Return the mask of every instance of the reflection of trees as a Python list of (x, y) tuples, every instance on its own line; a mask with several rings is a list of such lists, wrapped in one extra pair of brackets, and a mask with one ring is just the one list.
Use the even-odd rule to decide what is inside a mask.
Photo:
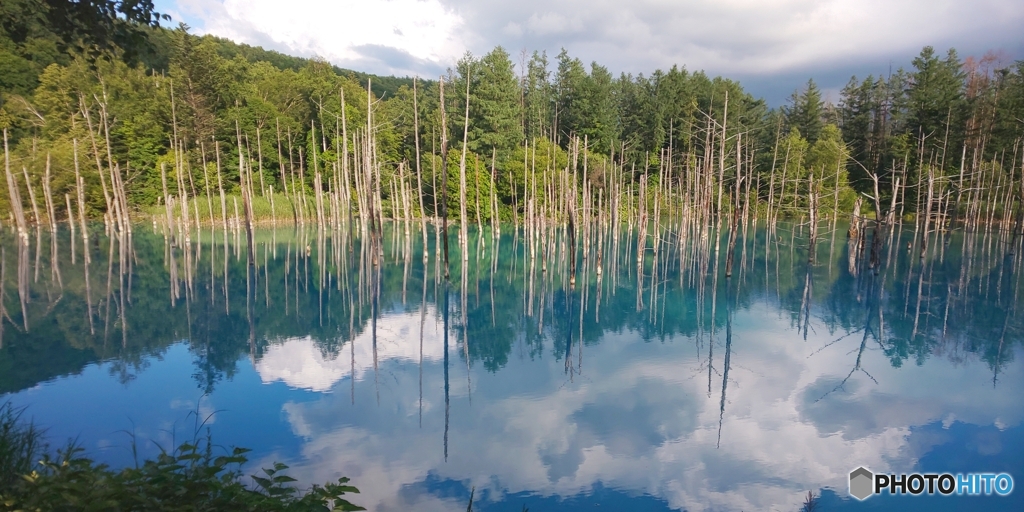
[(931, 355), (944, 354), (959, 362), (973, 356), (985, 361), (995, 373), (1013, 357), (1008, 345), (1020, 342), (1021, 322), (1015, 315), (1015, 306), (1019, 290), (1017, 262), (1007, 255), (1002, 241), (975, 234), (957, 234), (937, 242), (944, 246), (944, 255), (933, 254), (916, 264), (913, 258), (903, 257), (890, 272), (885, 295), (881, 300), (879, 318), (886, 318), (884, 329), (879, 335), (884, 352), (894, 366), (899, 366), (909, 359), (920, 365)]
[(850, 265), (851, 274), (857, 286), (857, 300), (863, 303), (863, 320), (864, 324), (859, 331), (850, 331), (815, 351), (813, 355), (834, 344), (858, 332), (862, 334), (860, 343), (857, 350), (854, 365), (843, 379), (832, 389), (824, 394), (819, 400), (832, 393), (842, 389), (853, 375), (858, 371), (863, 373), (877, 384), (877, 380), (862, 366), (862, 359), (870, 338), (881, 344), (884, 337), (884, 326), (883, 313), (879, 306), (882, 298), (881, 278), (871, 272), (861, 272), (854, 265), (860, 266), (863, 262), (855, 262)]
[[(358, 292), (353, 288), (340, 289), (341, 279), (332, 279), (331, 323), (317, 324), (318, 280), (308, 278), (313, 269), (302, 258), (298, 239), (282, 241), (276, 252), (269, 240), (258, 240), (255, 273), (247, 276), (246, 259), (236, 257), (235, 245), (208, 244), (206, 237), (188, 247), (165, 247), (163, 236), (137, 232), (132, 243), (130, 272), (120, 277), (118, 247), (110, 251), (106, 238), (91, 238), (89, 270), (93, 277), (103, 273), (101, 286), (87, 286), (83, 257), (71, 264), (69, 251), (59, 254), (63, 289), (56, 293), (56, 280), (28, 280), (25, 313), (9, 310), (0, 358), (0, 392), (15, 391), (61, 375), (76, 373), (91, 362), (113, 360), (112, 371), (123, 381), (144, 368), (146, 358), (159, 355), (172, 343), (186, 339), (194, 356), (195, 377), (200, 387), (210, 392), (219, 380), (234, 375), (239, 358), (250, 352), (248, 318), (245, 297), (249, 278), (255, 280), (254, 289), (266, 292), (265, 300), (251, 300), (257, 357), (269, 342), (289, 337), (312, 336), (326, 355), (337, 355), (345, 342), (361, 333), (370, 314), (370, 307), (360, 307), (345, 298)], [(23, 260), (41, 259), (42, 266), (50, 265), (48, 247)], [(15, 271), (5, 273), (4, 290), (17, 287)], [(5, 249), (18, 250), (12, 240), (4, 239)], [(393, 297), (386, 297), (383, 308), (394, 308)], [(350, 308), (355, 315), (349, 331)], [(96, 330), (89, 329), (92, 321), (98, 322)], [(186, 261), (195, 266), (186, 271)], [(348, 269), (353, 277), (359, 269)], [(26, 321), (30, 330), (20, 327)], [(340, 276), (335, 267), (331, 275)]]
[[(865, 262), (836, 247), (810, 267), (801, 229), (781, 226), (775, 230), (756, 229), (739, 235), (738, 270), (729, 281), (714, 279), (714, 263), (690, 261), (699, 251), (679, 248), (679, 239), (666, 233), (660, 253), (636, 266), (636, 244), (604, 244), (602, 279), (584, 260), (574, 290), (568, 290), (564, 231), (551, 227), (542, 264), (529, 262), (528, 247), (511, 229), (490, 244), (491, 254), (470, 257), (461, 259), (460, 272), (452, 274), (452, 336), (466, 365), (478, 362), (492, 372), (504, 367), (512, 356), (537, 358), (547, 351), (561, 359), (599, 341), (607, 333), (635, 332), (644, 341), (667, 341), (677, 336), (709, 343), (709, 353), (719, 341), (705, 333), (731, 329), (732, 315), (759, 302), (771, 304), (802, 334), (814, 330), (836, 340), (857, 332), (862, 339), (854, 372), (864, 351), (879, 347), (894, 366), (939, 355), (958, 361), (983, 360), (995, 376), (1010, 363), (1024, 327), (1015, 313), (1020, 287), (1021, 252), (1007, 250), (1012, 241), (982, 234), (939, 234), (925, 260), (901, 248), (914, 235), (895, 232), (880, 253), (884, 264), (868, 273)], [(90, 237), (88, 267), (81, 252), (73, 262), (66, 232), (60, 232), (62, 252), (51, 246), (47, 234), (26, 245), (4, 236), (2, 339), (0, 346), (0, 393), (22, 389), (57, 376), (75, 373), (93, 361), (114, 361), (111, 370), (123, 381), (144, 370), (146, 358), (159, 355), (171, 344), (186, 339), (193, 355), (196, 383), (206, 392), (236, 372), (239, 358), (260, 358), (267, 345), (286, 338), (311, 336), (327, 359), (339, 358), (345, 345), (391, 312), (412, 311), (446, 299), (436, 263), (411, 263), (406, 254), (421, 254), (423, 241), (415, 236), (375, 268), (357, 237), (345, 234), (335, 239), (297, 230), (257, 231), (254, 241), (254, 267), (249, 271), (241, 238), (216, 231), (200, 234), (193, 243), (167, 247), (163, 236), (138, 230), (124, 247), (101, 236)], [(727, 300), (716, 288), (731, 285)], [(422, 297), (406, 291), (421, 286)], [(637, 310), (640, 295), (646, 306)]]
[(726, 402), (726, 396), (728, 383), (728, 379), (731, 363), (732, 341), (732, 289), (731, 282), (726, 281), (726, 299), (725, 303), (726, 315), (726, 330), (725, 353), (723, 364), (722, 379), (722, 386), (720, 398), (720, 414), (718, 428), (718, 434), (716, 446), (720, 448), (723, 421)]

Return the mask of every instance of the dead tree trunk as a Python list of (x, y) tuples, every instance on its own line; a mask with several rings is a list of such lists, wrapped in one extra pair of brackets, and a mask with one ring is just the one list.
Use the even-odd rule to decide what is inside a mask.
[(448, 219), (448, 189), (447, 185), (448, 169), (448, 141), (446, 111), (444, 96), (444, 77), (442, 76), (439, 81), (439, 93), (440, 99), (439, 106), (441, 118), (441, 141), (442, 201), (441, 205), (442, 217), (442, 230), (444, 263), (445, 267), (445, 279), (448, 280), (450, 275), (449, 262)]

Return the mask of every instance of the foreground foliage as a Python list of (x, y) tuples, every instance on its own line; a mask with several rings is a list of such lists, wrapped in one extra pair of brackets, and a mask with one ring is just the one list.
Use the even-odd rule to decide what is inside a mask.
[(233, 448), (228, 455), (216, 455), (209, 433), (134, 467), (116, 470), (85, 457), (82, 448), (70, 446), (54, 455), (43, 454), (37, 465), (32, 466), (30, 457), (41, 452), (41, 431), (31, 424), (20, 420), (22, 410), (13, 408), (9, 403), (0, 406), (0, 510), (66, 510), (71, 511), (114, 510), (125, 511), (136, 510), (157, 511), (190, 510), (245, 511), (249, 510), (276, 511), (366, 510), (344, 499), (344, 495), (359, 492), (346, 478), (321, 486), (315, 485), (303, 493), (289, 484), (296, 480), (283, 472), (289, 467), (279, 462), (252, 477), (256, 488), (246, 486), (242, 466), (248, 461), (245, 448)]

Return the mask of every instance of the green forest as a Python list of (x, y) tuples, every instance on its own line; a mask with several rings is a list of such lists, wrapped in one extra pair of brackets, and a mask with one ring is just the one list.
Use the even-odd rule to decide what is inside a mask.
[[(908, 68), (884, 76), (852, 77), (836, 104), (826, 103), (813, 79), (798, 85), (787, 105), (775, 109), (748, 93), (738, 82), (678, 66), (645, 74), (618, 74), (595, 62), (588, 65), (566, 53), (513, 56), (500, 46), (481, 56), (467, 54), (440, 77), (394, 78), (343, 70), (320, 59), (297, 58), (209, 36), (197, 36), (155, 13), (150, 2), (113, 2), (139, 7), (133, 16), (70, 19), (59, 7), (78, 3), (13, 0), (0, 5), (0, 125), (5, 131), (6, 180), (0, 193), (0, 221), (13, 224), (24, 201), (25, 222), (40, 224), (78, 217), (153, 216), (170, 200), (191, 198), (213, 217), (217, 209), (210, 197), (240, 195), (250, 186), (254, 202), (266, 198), (275, 217), (274, 198), (310, 209), (317, 196), (344, 194), (349, 206), (363, 193), (355, 168), (365, 167), (378, 194), (380, 215), (388, 217), (434, 217), (441, 214), (445, 185), (449, 209), (469, 220), (516, 220), (526, 215), (531, 195), (542, 206), (568, 190), (596, 204), (599, 193), (656, 212), (655, 202), (695, 203), (709, 197), (691, 192), (707, 188), (716, 213), (750, 203), (756, 215), (803, 217), (810, 207), (835, 217), (865, 198), (865, 208), (898, 219), (925, 212), (943, 226), (967, 219), (994, 222), (1015, 220), (1024, 195), (1022, 138), (1024, 134), (1024, 63), (1001, 62), (992, 53), (978, 59), (925, 47)], [(221, 213), (227, 218), (230, 202), (221, 198)]]

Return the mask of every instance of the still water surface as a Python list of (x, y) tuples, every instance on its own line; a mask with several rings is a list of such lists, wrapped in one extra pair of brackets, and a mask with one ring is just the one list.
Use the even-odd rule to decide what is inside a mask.
[(726, 241), (679, 241), (670, 232), (649, 241), (638, 265), (635, 231), (592, 240), (603, 247), (599, 278), (596, 253), (580, 258), (577, 284), (569, 286), (563, 234), (532, 248), (521, 232), (472, 233), (465, 259), (452, 232), (451, 279), (438, 266), (434, 231), (427, 234), (427, 262), (419, 230), (386, 226), (381, 265), (375, 268), (359, 234), (320, 236), (315, 230), (263, 229), (255, 232), (253, 266), (247, 265), (245, 235), (216, 228), (170, 243), (153, 227), (138, 226), (129, 246), (93, 232), (86, 267), (80, 234), (72, 257), (70, 232), (59, 232), (55, 248), (46, 232), (23, 246), (4, 236), (4, 324), (0, 354), (0, 399), (23, 405), (56, 443), (76, 437), (92, 457), (115, 466), (132, 465), (131, 436), (144, 458), (193, 436), (198, 415), (219, 445), (253, 447), (250, 471), (283, 460), (303, 485), (349, 476), (362, 492), (354, 501), (372, 510), (463, 510), (474, 490), (474, 510), (800, 510), (808, 490), (820, 496), (817, 510), (1024, 510), (1024, 488), (1007, 497), (943, 498), (877, 496), (859, 503), (847, 494), (847, 473), (862, 464), (877, 472), (1009, 472), (1024, 486), (1024, 368), (1018, 360), (1024, 325), (1019, 314), (1021, 255), (1014, 240), (959, 233), (935, 237), (927, 258), (920, 259), (912, 226), (890, 234), (873, 269), (867, 255), (851, 260), (843, 226), (819, 239), (810, 265), (805, 227), (785, 225), (773, 231), (752, 228), (738, 239), (732, 278), (725, 278)]

